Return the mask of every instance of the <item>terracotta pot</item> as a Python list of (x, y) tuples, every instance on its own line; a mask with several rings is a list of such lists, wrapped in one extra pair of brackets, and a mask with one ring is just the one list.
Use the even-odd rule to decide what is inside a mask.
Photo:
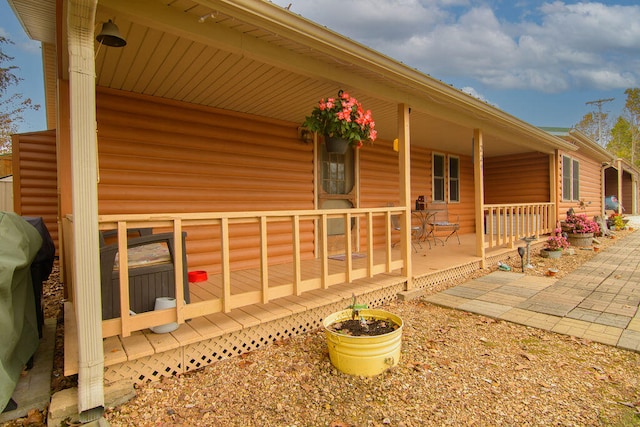
[(551, 268), (549, 269), (548, 270), (548, 276), (555, 276), (557, 274), (558, 270), (556, 269)]

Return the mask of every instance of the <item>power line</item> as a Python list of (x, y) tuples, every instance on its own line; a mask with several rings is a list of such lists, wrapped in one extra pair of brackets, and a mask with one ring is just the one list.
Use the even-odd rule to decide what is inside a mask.
[(602, 146), (602, 104), (606, 102), (610, 102), (614, 100), (616, 98), (608, 98), (606, 99), (600, 99), (592, 101), (587, 102), (584, 104), (589, 105), (593, 104), (598, 106), (598, 144)]

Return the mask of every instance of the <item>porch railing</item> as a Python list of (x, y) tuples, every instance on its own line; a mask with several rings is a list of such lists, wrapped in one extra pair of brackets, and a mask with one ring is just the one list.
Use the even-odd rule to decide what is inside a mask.
[(555, 203), (535, 203), (533, 204), (494, 204), (484, 205), (485, 211), (484, 221), (485, 233), (485, 245), (489, 248), (506, 245), (509, 247), (514, 247), (520, 239), (533, 236), (537, 238), (540, 235), (553, 232), (555, 224), (554, 209)]
[[(319, 289), (326, 289), (330, 286), (401, 269), (407, 265), (407, 251), (392, 256), (392, 238), (391, 215), (404, 215), (408, 212), (402, 207), (383, 207), (385, 208), (290, 211), (193, 213), (158, 215), (99, 215), (99, 230), (118, 230), (119, 276), (121, 317), (103, 321), (103, 337), (119, 335), (125, 337), (138, 330), (173, 322), (184, 323), (185, 319), (192, 319), (217, 313), (229, 313), (232, 309), (255, 304), (265, 304), (274, 299), (289, 296), (298, 296), (307, 291)], [(184, 301), (182, 256), (184, 249), (181, 238), (183, 227), (215, 225), (220, 228), (221, 277), (222, 283), (222, 296), (193, 302), (186, 304), (179, 304), (174, 308), (130, 315), (127, 245), (127, 229), (142, 228), (171, 229), (174, 234), (175, 250), (174, 256), (176, 301)], [(230, 241), (229, 226), (243, 223), (256, 223), (259, 228), (259, 288), (244, 292), (234, 287), (230, 266)], [(291, 283), (272, 283), (269, 272), (267, 232), (269, 225), (276, 222), (287, 222), (291, 224), (292, 241), (291, 268)], [(300, 223), (304, 221), (313, 221), (316, 244), (315, 257), (320, 264), (320, 272), (316, 277), (302, 278), (303, 262), (301, 252)], [(329, 220), (344, 220), (344, 270), (338, 273), (329, 273), (329, 266), (327, 225)], [(366, 256), (366, 267), (355, 268), (351, 255), (354, 251), (353, 234), (358, 232), (356, 242), (365, 242), (362, 247), (354, 249)], [(374, 246), (374, 218), (384, 219), (384, 235), (381, 239), (379, 227), (377, 241)], [(352, 223), (358, 224), (352, 231)]]

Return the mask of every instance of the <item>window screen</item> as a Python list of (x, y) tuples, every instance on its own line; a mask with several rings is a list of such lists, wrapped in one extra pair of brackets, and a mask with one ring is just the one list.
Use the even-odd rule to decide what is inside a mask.
[(445, 159), (444, 155), (438, 154), (433, 154), (433, 200), (445, 202), (445, 191), (444, 186), (445, 182), (445, 178), (444, 174), (445, 170)]

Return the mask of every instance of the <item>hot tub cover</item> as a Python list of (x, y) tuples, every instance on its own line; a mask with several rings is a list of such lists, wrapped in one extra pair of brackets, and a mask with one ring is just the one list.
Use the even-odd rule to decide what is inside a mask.
[(0, 411), (4, 410), (12, 395), (22, 370), (36, 350), (39, 343), (35, 306), (34, 293), (31, 278), (30, 266), (42, 244), (42, 238), (35, 228), (16, 214), (7, 212), (0, 212), (0, 376)]

